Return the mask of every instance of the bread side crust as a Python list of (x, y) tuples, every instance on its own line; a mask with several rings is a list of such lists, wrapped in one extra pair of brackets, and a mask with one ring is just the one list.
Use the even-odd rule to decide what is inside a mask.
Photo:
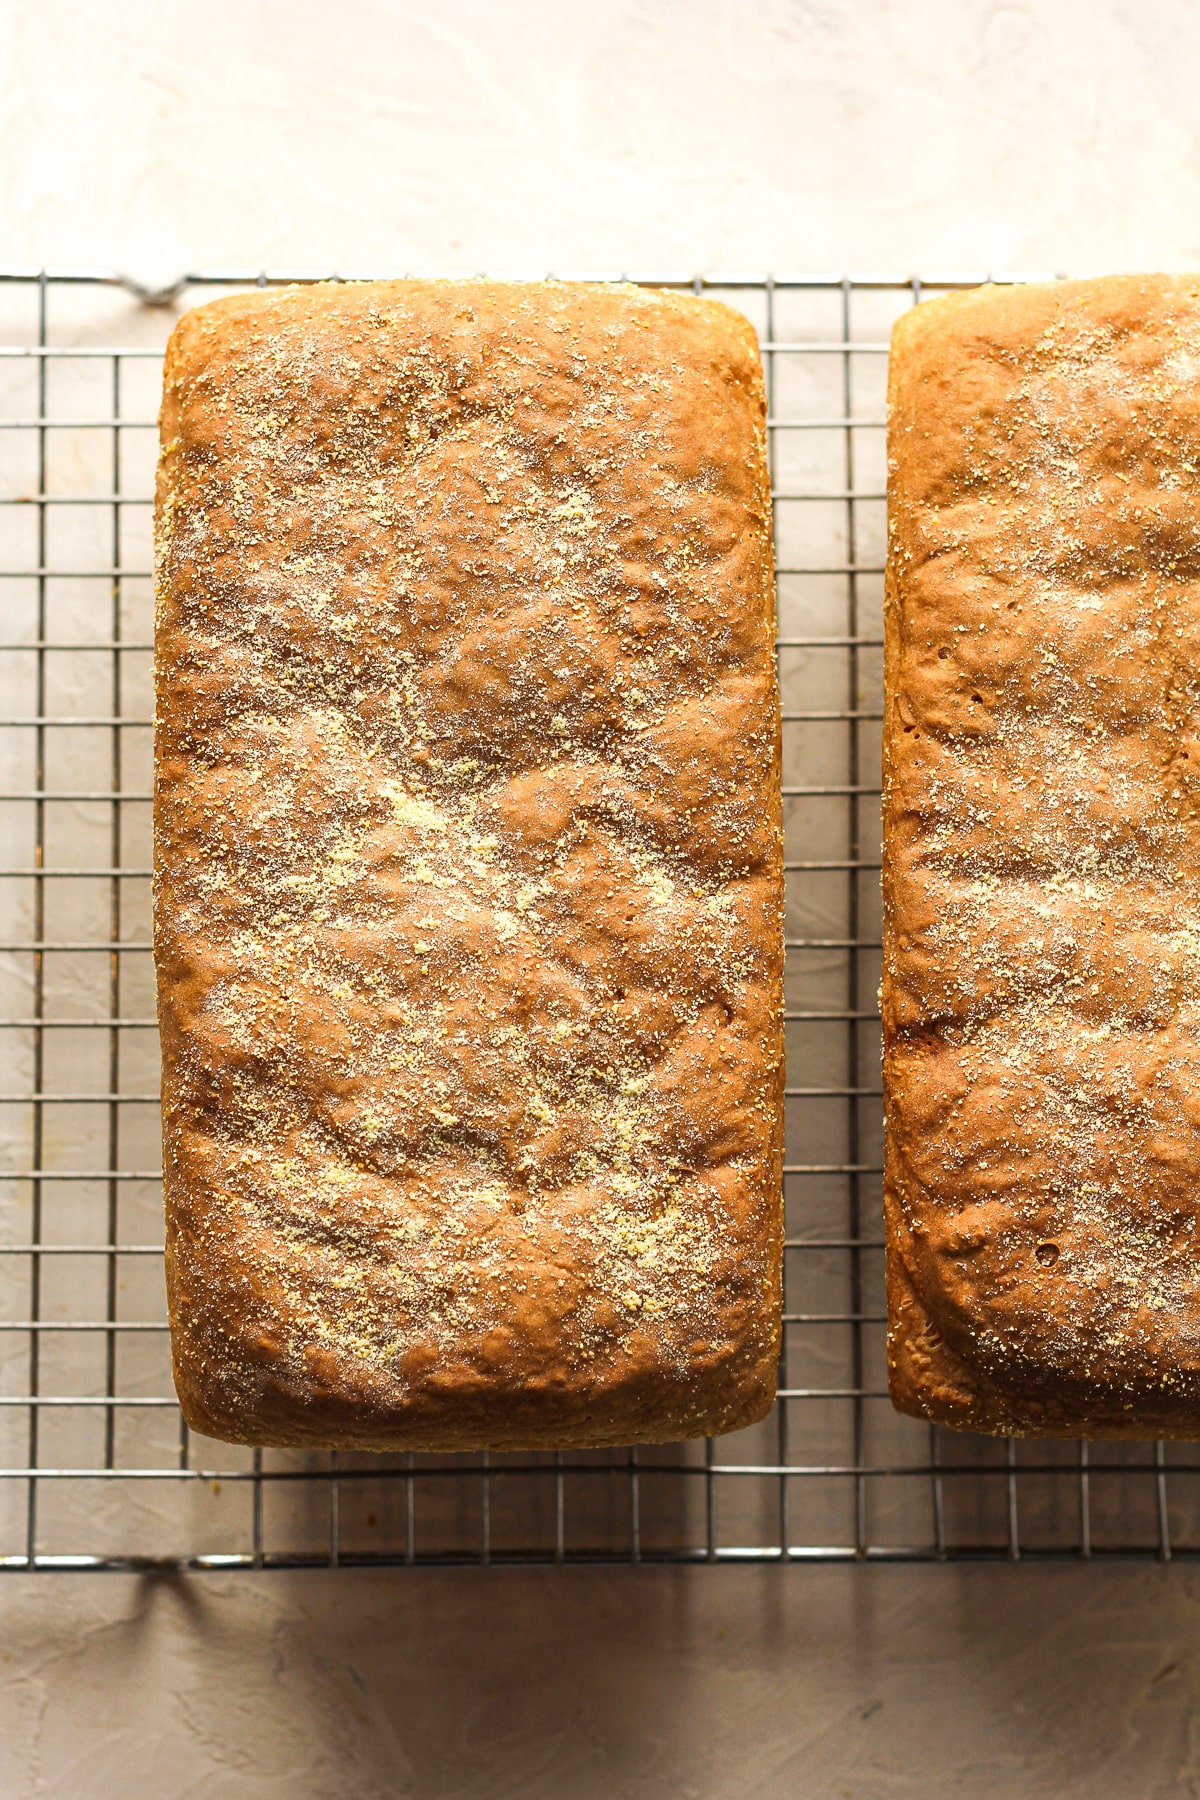
[(723, 306), (625, 289), (489, 283), (381, 283), (229, 297), (184, 316), (167, 351), (157, 509), (156, 950), (163, 1049), (168, 1278), (176, 1383), (189, 1425), (212, 1437), (259, 1444), (448, 1450), (649, 1443), (736, 1429), (770, 1409), (779, 1341), (782, 1118), (780, 754), (763, 388), (752, 328)]

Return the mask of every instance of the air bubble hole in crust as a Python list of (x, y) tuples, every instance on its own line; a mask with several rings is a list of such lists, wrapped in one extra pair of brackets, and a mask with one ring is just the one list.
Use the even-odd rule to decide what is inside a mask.
[(944, 646), (938, 649), (938, 658), (944, 660), (950, 656), (950, 650)]
[(1038, 1245), (1035, 1253), (1039, 1262), (1044, 1266), (1052, 1266), (1058, 1259), (1059, 1253), (1058, 1246), (1051, 1242), (1043, 1242)]

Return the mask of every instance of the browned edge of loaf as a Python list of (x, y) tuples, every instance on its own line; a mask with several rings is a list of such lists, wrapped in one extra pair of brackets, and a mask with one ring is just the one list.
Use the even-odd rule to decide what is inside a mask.
[[(1043, 567), (1072, 580), (1068, 551), (1054, 564), (1047, 517), (1061, 506), (1062, 543), (1074, 529), (1087, 554), (1102, 563), (1109, 543), (1132, 544), (1133, 582), (1165, 593), (1190, 624), (1187, 507), (1169, 514), (1173, 496), (1156, 489), (1157, 465), (1192, 467), (1200, 448), (1200, 420), (1181, 381), (1164, 397), (1156, 388), (1167, 355), (1177, 349), (1200, 367), (1200, 279), (1131, 275), (1039, 285), (990, 286), (925, 302), (900, 318), (893, 332), (889, 373), (889, 549), (885, 584), (884, 891), (883, 1013), (889, 1387), (899, 1411), (956, 1429), (1034, 1437), (1195, 1438), (1200, 1435), (1200, 1322), (1187, 1282), (1168, 1276), (1165, 1304), (1122, 1275), (1119, 1244), (1106, 1246), (1119, 1286), (1088, 1271), (1086, 1253), (1069, 1254), (1072, 1241), (1084, 1241), (1089, 1222), (1061, 1206), (1045, 1233), (1069, 1245), (1062, 1257), (1052, 1243), (1043, 1269), (1033, 1261), (1039, 1198), (1032, 1188), (1020, 1241), (996, 1249), (986, 1278), (970, 1258), (994, 1247), (961, 1227), (966, 1260), (955, 1261), (955, 1212), (972, 1207), (981, 1215), (1002, 1191), (963, 1168), (956, 1208), (923, 1192), (900, 1136), (913, 1127), (898, 1052), (916, 1033), (934, 1058), (944, 1022), (899, 979), (908, 953), (900, 940), (926, 927), (895, 910), (902, 879), (910, 874), (911, 833), (904, 809), (906, 726), (959, 747), (977, 727), (959, 724), (970, 696), (1001, 712), (1004, 664), (965, 660), (956, 692), (929, 679), (918, 698), (902, 684), (902, 652), (907, 641), (954, 642), (946, 633), (974, 629), (968, 585), (986, 586), (1005, 557), (1029, 556), (1027, 592), (1016, 574), (1011, 592), (1034, 609)], [(1167, 1141), (1167, 1175), (1130, 1150), (1135, 1176), (1111, 1207), (1113, 1237), (1155, 1230), (1139, 1208), (1137, 1170), (1148, 1171), (1187, 1226), (1196, 1215), (1195, 1153), (1184, 1084), (1157, 1123)], [(1067, 382), (1076, 370), (1096, 384), (1071, 408), (1068, 388), (1045, 401), (1062, 475), (1027, 476), (1028, 420), (1017, 403), (1022, 370), (1049, 368), (1058, 356)], [(940, 615), (926, 589), (919, 626), (914, 617), (914, 564), (943, 552), (967, 557), (961, 589), (946, 579)], [(972, 496), (962, 436), (978, 434), (977, 487), (998, 512), (996, 545), (969, 560), (984, 528), (963, 520)], [(1082, 472), (1105, 488), (1100, 505), (1076, 496), (1063, 441), (1087, 454), (1107, 429), (1111, 439)], [(1186, 824), (1177, 832), (1167, 799), (1162, 842), (1178, 846), (1193, 900), (1198, 842)], [(950, 1117), (935, 1104), (936, 1075), (920, 1103), (930, 1120), (923, 1155), (933, 1156)], [(1127, 347), (1134, 373), (1105, 390), (1094, 360)], [(1098, 948), (1101, 1004), (1121, 1005), (1119, 968), (1106, 969)], [(1173, 721), (1152, 711), (1146, 763), (1153, 764)], [(1074, 1362), (1055, 1344), (1055, 1321), (1071, 1329), (1062, 1342), (1082, 1345)], [(1156, 821), (1163, 803), (1156, 787), (1146, 811)], [(1160, 515), (1162, 547), (1143, 521)], [(1146, 1016), (1172, 1022), (1169, 1003)], [(1052, 661), (1044, 672), (1047, 690), (1057, 677)], [(1058, 770), (1041, 779), (1057, 794)], [(1147, 385), (1135, 389), (1144, 354)], [(1006, 466), (1004, 433), (1016, 444)], [(941, 971), (950, 987), (962, 971)]]
[[(289, 1320), (271, 1317), (271, 1276), (255, 1269), (249, 1246), (224, 1232), (215, 1175), (199, 1155), (194, 1095), (228, 1077), (219, 1065), (196, 1073), (195, 951), (204, 963), (204, 924), (190, 948), (184, 945), (178, 868), (164, 848), (179, 825), (180, 791), (166, 775), (187, 722), (158, 712), (156, 735), (156, 950), (164, 1057), (164, 1177), (168, 1222), (167, 1258), (175, 1379), (184, 1413), (193, 1430), (233, 1442), (381, 1450), (547, 1449), (662, 1441), (739, 1429), (761, 1418), (773, 1404), (780, 1331), (782, 1236), (782, 872), (778, 695), (772, 690), (767, 759), (757, 797), (762, 825), (775, 844), (764, 866), (771, 899), (756, 950), (772, 1002), (758, 1024), (757, 1074), (759, 1139), (742, 1209), (741, 1237), (729, 1249), (761, 1273), (726, 1313), (729, 1335), (706, 1345), (684, 1378), (655, 1350), (650, 1325), (634, 1333), (629, 1356), (608, 1355), (598, 1376), (584, 1377), (602, 1358), (565, 1331), (555, 1356), (546, 1350), (546, 1327), (529, 1325), (532, 1344), (473, 1363), (465, 1343), (432, 1385), (398, 1400), (377, 1368), (355, 1371), (335, 1347), (305, 1365), (281, 1355), (275, 1341)], [(760, 567), (744, 598), (763, 607), (768, 661), (775, 609), (761, 375), (754, 332), (742, 315), (711, 301), (604, 286), (473, 282), (349, 284), (231, 296), (196, 309), (179, 322), (167, 351), (156, 530), (159, 680), (177, 694), (180, 658), (204, 660), (179, 634), (179, 608), (190, 603), (164, 520), (179, 507), (227, 504), (204, 481), (250, 491), (252, 529), (264, 526), (267, 492), (246, 469), (221, 468), (221, 414), (240, 405), (228, 366), (271, 314), (295, 352), (298, 313), (315, 321), (315, 339), (329, 348), (329, 321), (345, 309), (357, 331), (364, 307), (428, 309), (431, 300), (498, 321), (507, 306), (518, 330), (530, 328), (529, 302), (544, 292), (559, 321), (573, 311), (583, 333), (610, 327), (623, 306), (666, 345), (672, 320), (688, 321), (692, 343), (708, 334), (711, 372), (728, 361), (757, 414), (752, 483), (757, 493), (746, 522), (758, 533)], [(571, 427), (562, 410), (570, 382), (560, 366), (545, 397), (533, 390), (533, 429)], [(190, 464), (191, 502), (184, 499), (177, 444), (182, 411), (189, 403), (205, 454)], [(237, 534), (224, 531), (222, 579), (244, 599), (250, 577), (236, 573)], [(221, 411), (196, 406), (185, 385), (214, 375)], [(231, 724), (211, 690), (203, 700), (217, 737), (228, 749)], [(252, 403), (264, 428), (288, 430), (258, 397)], [(580, 504), (568, 494), (566, 530), (578, 533)], [(239, 1261), (241, 1290), (229, 1272), (229, 1252)], [(317, 378), (328, 378), (317, 351)]]

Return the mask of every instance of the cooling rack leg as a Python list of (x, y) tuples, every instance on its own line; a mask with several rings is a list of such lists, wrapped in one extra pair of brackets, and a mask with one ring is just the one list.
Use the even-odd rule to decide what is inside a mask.
[(329, 1465), (331, 1472), (329, 1488), (328, 1535), (328, 1560), (330, 1568), (337, 1568), (340, 1563), (340, 1502), (341, 1492), (337, 1474), (339, 1463), (339, 1455), (336, 1450), (329, 1453)]
[(1159, 1546), (1159, 1560), (1166, 1562), (1172, 1560), (1172, 1549), (1169, 1520), (1166, 1475), (1165, 1444), (1161, 1439), (1154, 1444), (1155, 1476)]
[(1091, 1536), (1089, 1457), (1089, 1445), (1086, 1439), (1080, 1441), (1078, 1447), (1078, 1494), (1080, 1533), (1080, 1554), (1082, 1559), (1090, 1560), (1092, 1555)]
[(946, 1545), (943, 1480), (940, 1470), (940, 1450), (937, 1427), (931, 1424), (928, 1429), (931, 1487), (935, 1552), (940, 1561), (946, 1558)]
[(564, 1460), (562, 1452), (556, 1452), (554, 1457), (555, 1473), (555, 1528), (554, 1559), (556, 1563), (563, 1563), (565, 1554), (565, 1502), (563, 1465)]
[(1006, 1487), (1008, 1553), (1010, 1560), (1017, 1561), (1021, 1558), (1016, 1471), (1017, 1466), (1016, 1441), (1010, 1437), (1006, 1442)]
[(260, 1570), (264, 1565), (263, 1508), (263, 1455), (261, 1449), (256, 1448), (252, 1455), (252, 1524), (253, 1566)]

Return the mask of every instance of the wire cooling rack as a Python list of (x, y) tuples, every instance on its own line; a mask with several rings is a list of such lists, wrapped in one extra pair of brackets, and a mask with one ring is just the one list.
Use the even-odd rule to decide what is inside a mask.
[(880, 1182), (878, 800), (887, 333), (898, 311), (929, 293), (984, 279), (633, 275), (637, 281), (713, 294), (744, 310), (759, 330), (768, 379), (779, 595), (787, 876), (787, 1085), (785, 1346), (776, 1409), (759, 1427), (708, 1443), (619, 1452), (428, 1457), (245, 1451), (188, 1435), (171, 1390), (161, 1256), (157, 1058), (150, 949), (151, 499), (162, 344), (179, 310), (230, 288), (318, 278), (289, 272), (196, 274), (154, 293), (111, 274), (0, 269), (0, 1560), (3, 1570), (523, 1562), (664, 1562), (1200, 1554), (1200, 1467), (1192, 1446), (1015, 1443), (940, 1432), (894, 1414), (885, 1392)]

